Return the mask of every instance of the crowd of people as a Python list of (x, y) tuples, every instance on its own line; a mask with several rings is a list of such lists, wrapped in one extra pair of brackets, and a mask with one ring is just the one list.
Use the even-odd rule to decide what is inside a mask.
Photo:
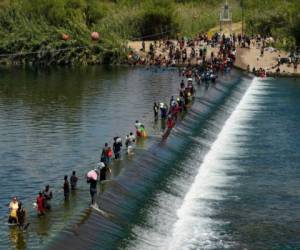
[[(117, 160), (121, 159), (123, 143), (121, 138), (118, 136), (113, 139), (114, 142), (111, 148), (106, 142), (100, 155), (100, 160), (98, 164), (96, 169), (92, 170), (96, 173), (95, 177), (89, 177), (88, 174), (85, 176), (87, 182), (90, 186), (91, 204), (95, 206), (95, 199), (97, 192), (97, 183), (106, 180), (107, 173), (112, 173), (109, 167), (111, 163), (113, 158)], [(20, 229), (25, 230), (30, 225), (27, 222), (27, 211), (23, 208), (22, 203), (17, 197), (13, 197), (9, 205), (9, 212), (8, 225), (17, 225)], [(50, 188), (50, 185), (46, 185), (44, 189), (38, 193), (36, 200), (33, 204), (33, 206), (36, 210), (39, 217), (46, 215), (46, 213), (51, 211), (51, 201), (53, 198), (53, 192)], [(136, 135), (131, 131), (125, 138), (125, 143), (126, 151), (129, 156), (132, 156), (133, 154), (134, 143), (136, 142), (136, 138), (147, 138), (147, 133), (144, 124), (136, 120), (135, 125), (136, 131)], [(64, 176), (63, 183), (61, 190), (63, 193), (65, 202), (69, 200), (70, 192), (76, 191), (78, 179), (76, 175), (76, 171), (73, 171), (70, 178), (66, 175)]]
[[(231, 63), (235, 58), (235, 46), (239, 43), (242, 47), (248, 39), (244, 37), (232, 35), (228, 37), (219, 33), (216, 33), (210, 37), (206, 34), (200, 34), (192, 39), (181, 37), (176, 40), (166, 39), (151, 42), (147, 51), (143, 40), (141, 50), (144, 55), (140, 55), (140, 53), (131, 52), (128, 57), (129, 63), (135, 65), (145, 65), (168, 66), (189, 65), (187, 66), (196, 65), (201, 65), (206, 61), (208, 61), (213, 58), (216, 60), (221, 59), (228, 48), (230, 43), (231, 54), (227, 56), (228, 61), (226, 62), (222, 61), (218, 62), (220, 68), (225, 70), (228, 62)], [(216, 55), (212, 54), (208, 55), (208, 47), (219, 53)]]
[[(228, 41), (232, 44), (231, 56), (228, 58), (230, 63), (235, 60), (236, 47), (250, 49), (255, 48), (259, 50), (261, 55), (257, 56), (257, 61), (264, 57), (266, 51), (279, 53), (279, 51), (272, 46), (275, 42), (272, 37), (257, 35), (252, 36), (237, 34), (239, 35), (232, 34), (224, 40), (224, 36), (219, 33), (209, 36), (206, 34), (200, 34), (192, 39), (182, 37), (175, 40), (167, 39), (150, 42), (148, 49), (144, 40), (139, 53), (133, 51), (129, 54), (128, 59), (129, 64), (134, 65), (143, 65), (164, 67), (177, 66), (202, 65), (204, 60), (209, 60), (209, 54), (216, 54), (215, 58), (219, 58), (222, 51), (223, 42)], [(276, 74), (287, 73), (282, 66), (285, 65), (289, 68), (293, 67), (293, 73), (298, 73), (298, 66), (300, 63), (300, 47), (298, 47), (287, 56), (283, 57), (278, 54), (276, 61), (272, 66), (266, 67), (260, 67), (255, 64), (250, 68), (250, 64), (245, 68), (248, 72), (260, 77), (265, 77)], [(226, 62), (222, 61), (218, 63), (221, 70), (227, 71)], [(216, 52), (216, 48), (220, 48), (217, 55)]]
[[(111, 173), (110, 167), (112, 160), (121, 160), (122, 156), (123, 148), (123, 142), (121, 136), (117, 136), (113, 138), (113, 145), (110, 147), (108, 143), (105, 143), (100, 156), (100, 160), (96, 168), (92, 170), (86, 175), (87, 181), (90, 185), (90, 189), (91, 203), (92, 207), (98, 208), (95, 198), (97, 194), (97, 186), (98, 182), (105, 181), (107, 178), (107, 174)], [(143, 139), (147, 138), (147, 134), (146, 129), (144, 124), (136, 120), (134, 126), (136, 130), (135, 134), (131, 132), (125, 136), (125, 145), (126, 151), (125, 149), (126, 154), (130, 157), (134, 155), (134, 146), (137, 140), (142, 138)]]
[[(195, 83), (199, 86), (203, 85), (206, 89), (211, 84), (215, 84), (219, 74), (226, 74), (232, 68), (235, 58), (235, 46), (236, 42), (233, 36), (227, 37), (216, 34), (210, 40), (205, 36), (198, 37), (197, 39), (191, 40), (181, 39), (177, 41), (178, 48), (170, 41), (166, 41), (163, 45), (155, 43), (153, 46), (165, 46), (171, 60), (188, 61), (185, 67), (179, 70), (179, 79), (180, 79), (178, 96), (171, 96), (169, 103), (159, 102), (155, 102), (153, 106), (154, 119), (158, 120), (160, 115), (163, 124), (165, 124), (162, 138), (166, 139), (176, 124), (179, 114), (186, 111), (192, 103), (196, 90)], [(107, 175), (111, 173), (111, 168), (112, 161), (121, 160), (124, 153), (130, 157), (134, 155), (134, 147), (138, 139), (145, 139), (148, 135), (144, 124), (136, 120), (134, 126), (137, 131), (128, 133), (125, 137), (124, 145), (121, 137), (117, 136), (113, 138), (113, 144), (105, 143), (100, 155), (97, 167), (86, 174), (85, 178), (90, 187), (91, 205), (98, 209), (96, 202), (97, 188), (98, 183), (107, 179)], [(26, 212), (21, 203), (15, 196), (9, 204), (10, 209), (8, 223), (17, 225), (21, 229), (26, 229), (29, 224), (26, 218)], [(51, 201), (54, 197), (53, 192), (48, 184), (43, 191), (39, 192), (34, 205), (38, 216), (45, 216), (47, 212), (51, 212)], [(69, 200), (70, 192), (75, 191), (77, 187), (78, 178), (74, 170), (70, 177), (64, 176), (62, 188), (65, 202)], [(214, 47), (219, 47), (215, 54), (212, 52), (208, 57), (205, 49), (197, 51), (195, 49), (202, 41)], [(150, 60), (153, 60), (160, 64), (159, 56), (155, 58), (153, 51), (150, 50)], [(199, 64), (191, 64), (191, 59), (195, 56), (199, 58)], [(191, 47), (191, 53), (185, 56), (188, 47)]]
[[(18, 226), (21, 230), (26, 230), (30, 223), (27, 222), (27, 211), (23, 208), (22, 203), (17, 197), (13, 197), (9, 205), (9, 212), (8, 225), (14, 225)], [(38, 193), (36, 200), (33, 204), (33, 206), (36, 210), (39, 217), (44, 215), (51, 210), (51, 201), (53, 198), (53, 192), (50, 188), (50, 185), (46, 185), (44, 189)], [(68, 176), (64, 176), (64, 182), (62, 188), (64, 194), (64, 198), (66, 202), (69, 198), (70, 190), (75, 191), (76, 189), (78, 178), (76, 175), (76, 171), (73, 171), (70, 179), (70, 185), (68, 179)], [(71, 183), (71, 189), (70, 187)]]

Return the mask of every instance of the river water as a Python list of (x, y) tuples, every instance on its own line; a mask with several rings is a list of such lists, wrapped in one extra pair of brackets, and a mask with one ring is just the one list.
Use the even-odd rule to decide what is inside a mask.
[[(118, 135), (123, 137), (134, 129), (135, 120), (139, 119), (146, 124), (151, 135), (160, 135), (160, 126), (153, 123), (152, 108), (153, 102), (159, 100), (168, 102), (171, 93), (177, 93), (179, 83), (177, 70), (157, 70), (118, 68), (89, 67), (72, 69), (66, 68), (45, 70), (23, 69), (1, 69), (0, 74), (0, 173), (1, 179), (0, 194), (0, 214), (2, 221), (0, 228), (0, 247), (15, 246), (33, 248), (39, 248), (48, 241), (68, 223), (76, 215), (87, 207), (89, 200), (88, 187), (82, 178), (85, 172), (95, 167), (105, 142), (111, 142), (113, 137)], [(9, 229), (5, 223), (7, 216), (7, 205), (14, 194), (22, 200), (31, 216), (31, 226), (26, 234), (20, 234), (16, 229)], [(38, 193), (46, 184), (50, 184), (54, 190), (53, 212), (39, 220), (35, 218), (35, 211), (32, 206)], [(63, 183), (63, 176), (71, 174), (72, 170), (76, 170), (80, 180), (78, 194), (71, 196), (70, 203), (64, 204), (60, 187)]]
[[(161, 124), (153, 122), (152, 107), (153, 101), (162, 100), (168, 102), (170, 96), (177, 93), (180, 79), (176, 70), (89, 67), (85, 68), (66, 68), (46, 70), (22, 69), (0, 69), (0, 174), (2, 181), (0, 188), (0, 249), (235, 249), (296, 249), (300, 247), (299, 236), (300, 205), (299, 192), (300, 183), (298, 130), (300, 123), (299, 107), (300, 101), (300, 82), (292, 79), (268, 80), (251, 79), (234, 70), (230, 75), (222, 77), (217, 85), (206, 90), (202, 87), (198, 89), (194, 105), (178, 125), (166, 143), (160, 143)], [(104, 215), (88, 209), (89, 198), (88, 189), (83, 177), (84, 173), (95, 166), (104, 143), (116, 135), (124, 136), (133, 129), (136, 118), (144, 122), (150, 135), (148, 140), (139, 144), (132, 159), (124, 156), (122, 161), (113, 164), (113, 173), (110, 181), (101, 186), (98, 201)], [(7, 209), (6, 205), (14, 194), (24, 202), (30, 216), (31, 225), (26, 233), (6, 226)], [(54, 190), (53, 210), (43, 218), (38, 219), (32, 206), (38, 191), (48, 182)], [(68, 203), (64, 203), (60, 188), (64, 174), (70, 174), (72, 170), (76, 170), (80, 179), (78, 191), (72, 195)]]

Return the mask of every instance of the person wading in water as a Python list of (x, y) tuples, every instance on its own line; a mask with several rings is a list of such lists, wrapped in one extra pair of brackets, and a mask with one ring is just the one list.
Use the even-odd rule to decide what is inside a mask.
[(69, 200), (70, 187), (69, 185), (68, 176), (66, 176), (68, 175), (64, 176), (64, 182), (63, 187), (64, 195), (64, 199), (65, 201)]
[(78, 178), (76, 175), (76, 171), (74, 171), (73, 170), (72, 175), (70, 178), (71, 189), (72, 191), (76, 190), (76, 189)]

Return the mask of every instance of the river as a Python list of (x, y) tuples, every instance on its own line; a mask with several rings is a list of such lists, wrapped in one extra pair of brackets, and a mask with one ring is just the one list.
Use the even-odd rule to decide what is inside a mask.
[[(167, 142), (161, 143), (161, 124), (153, 121), (152, 106), (154, 101), (169, 101), (170, 96), (177, 94), (180, 80), (177, 70), (117, 67), (113, 68), (96, 66), (83, 68), (21, 69), (0, 69), (0, 174), (2, 181), (0, 188), (0, 214), (2, 221), (0, 228), (0, 249), (7, 249), (150, 249), (264, 249), (295, 249), (300, 245), (297, 239), (300, 229), (298, 224), (300, 204), (299, 197), (300, 173), (297, 168), (299, 141), (297, 137), (300, 118), (298, 110), (300, 99), (300, 82), (292, 79), (252, 79), (236, 71), (221, 77), (218, 84), (208, 89), (200, 86), (193, 106), (173, 131)], [(134, 130), (133, 126), (136, 119), (145, 123), (150, 136), (146, 141), (140, 142), (132, 159), (124, 155), (122, 161), (114, 163), (111, 180), (101, 186), (98, 202), (105, 214), (98, 214), (88, 208), (89, 198), (88, 187), (84, 180), (84, 173), (95, 167), (104, 143), (117, 135), (124, 137), (127, 133)], [(14, 194), (20, 198), (29, 212), (31, 225), (26, 233), (6, 226), (7, 204)], [(50, 184), (54, 191), (53, 210), (43, 218), (38, 219), (32, 205), (37, 194), (46, 184)], [(70, 175), (72, 170), (76, 170), (80, 179), (78, 190), (72, 194), (69, 202), (65, 203), (60, 189), (65, 174)]]
[[(112, 142), (112, 138), (117, 135), (125, 137), (130, 131), (134, 131), (134, 124), (136, 119), (143, 121), (147, 126), (149, 133), (153, 135), (160, 135), (160, 127), (153, 122), (152, 107), (154, 101), (168, 101), (171, 93), (177, 93), (178, 85), (177, 70), (156, 70), (101, 67), (88, 67), (84, 68), (21, 69), (13, 68), (0, 70), (1, 77), (0, 82), (0, 175), (2, 179), (0, 190), (0, 214), (2, 221), (0, 228), (1, 247), (14, 246), (14, 244), (25, 245), (29, 248), (39, 248), (48, 241), (68, 223), (76, 215), (89, 205), (88, 187), (83, 178), (85, 172), (95, 167), (105, 142)], [(7, 217), (7, 205), (11, 197), (16, 195), (23, 202), (31, 216), (31, 225), (27, 234), (19, 234), (16, 230), (8, 228), (4, 223)], [(38, 193), (46, 184), (50, 184), (54, 191), (53, 212), (41, 219), (35, 219), (35, 211), (32, 206)], [(80, 179), (77, 194), (72, 196), (69, 204), (64, 204), (61, 189), (64, 174), (70, 175), (72, 170), (76, 170)]]

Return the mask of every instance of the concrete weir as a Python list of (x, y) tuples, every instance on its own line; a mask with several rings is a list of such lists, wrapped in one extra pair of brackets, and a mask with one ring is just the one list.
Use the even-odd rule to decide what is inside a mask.
[[(178, 122), (167, 141), (163, 141), (159, 138), (152, 139), (147, 150), (143, 151), (136, 154), (123, 172), (116, 178), (109, 181), (105, 184), (107, 187), (105, 192), (98, 196), (99, 210), (88, 208), (82, 212), (82, 216), (77, 220), (66, 226), (66, 229), (49, 244), (48, 249), (111, 249), (124, 248), (124, 239), (128, 237), (131, 229), (131, 223), (135, 221), (139, 212), (143, 208), (143, 204), (150, 198), (155, 189), (159, 189), (161, 184), (176, 168), (174, 165), (185, 153), (193, 143), (195, 136), (205, 124), (209, 118), (214, 115), (218, 116), (217, 122), (214, 126), (212, 137), (205, 142), (201, 142), (203, 145), (201, 154), (203, 159), (216, 139), (218, 133), (234, 108), (242, 97), (251, 83), (252, 78), (237, 70), (232, 70), (231, 74), (225, 75), (220, 77), (216, 85), (212, 85), (207, 89), (203, 86), (198, 86), (197, 92), (193, 104), (183, 119)], [(231, 97), (233, 101), (228, 105), (224, 105)]]

